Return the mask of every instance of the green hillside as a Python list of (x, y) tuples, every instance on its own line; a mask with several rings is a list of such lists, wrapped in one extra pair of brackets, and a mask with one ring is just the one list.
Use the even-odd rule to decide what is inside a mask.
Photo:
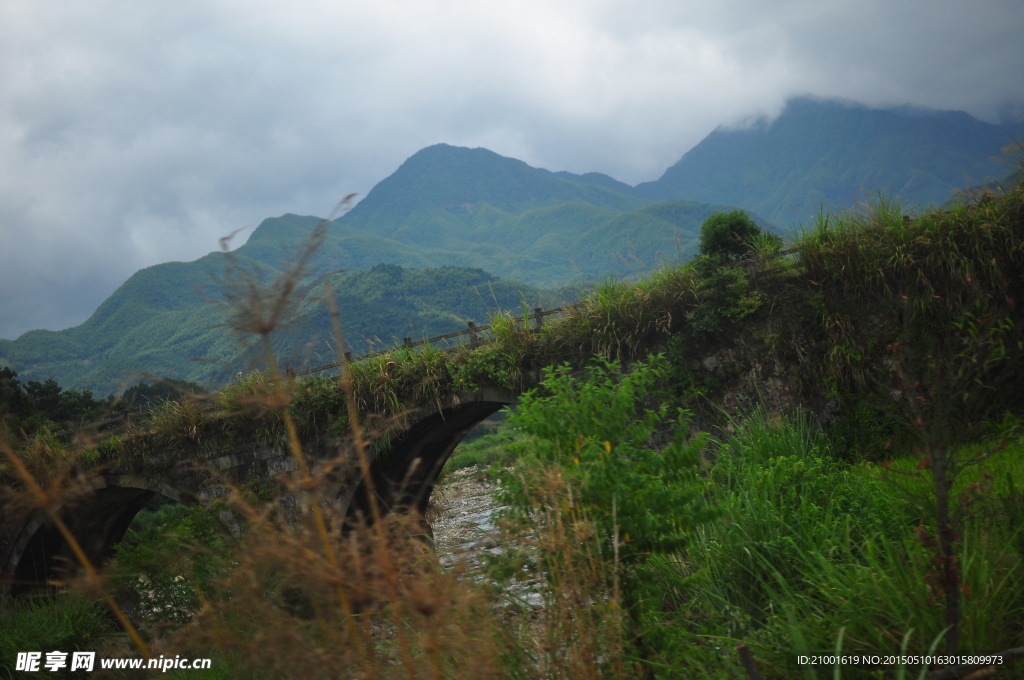
[(326, 248), (347, 266), (361, 269), (380, 261), (416, 267), (424, 263), (480, 267), (501, 277), (519, 279), (535, 285), (550, 286), (601, 278), (609, 274), (626, 275), (668, 260), (690, 257), (702, 220), (726, 206), (696, 204), (680, 201), (651, 213), (649, 200), (630, 195), (631, 187), (599, 173), (581, 175), (549, 172), (483, 149), (469, 149), (440, 144), (418, 151), (393, 174), (379, 183), (356, 207), (339, 219)]
[(961, 112), (908, 109), (877, 110), (841, 102), (795, 98), (774, 122), (741, 129), (718, 128), (655, 181), (638, 185), (636, 194), (650, 198), (678, 198), (735, 205), (756, 212), (777, 225), (805, 224), (822, 209), (845, 208), (881, 192), (904, 203), (921, 207), (942, 205), (956, 189), (1007, 175), (1008, 167), (995, 159), (1021, 128), (985, 123)]
[(943, 204), (942, 208), (949, 208), (968, 203), (975, 202), (988, 194), (994, 197), (1005, 195), (1024, 180), (1024, 172), (1019, 168), (1002, 179), (985, 182), (957, 191)]
[[(677, 201), (655, 203), (566, 178), (487, 151), (438, 145), (415, 154), (343, 218), (329, 223), (300, 292), (305, 297), (287, 331), (274, 338), (280, 355), (296, 368), (334, 360), (320, 277), (341, 271), (331, 277), (344, 317), (349, 348), (356, 353), (405, 337), (422, 338), (454, 331), (471, 319), (482, 323), (495, 311), (531, 306), (556, 306), (562, 300), (539, 291), (616, 275), (629, 276), (668, 261), (681, 261), (693, 253), (702, 220), (724, 207)], [(220, 300), (223, 288), (241, 275), (269, 281), (279, 276), (322, 219), (290, 214), (264, 220), (244, 244), (229, 254), (213, 253), (192, 263), (164, 263), (132, 275), (83, 325), (63, 331), (33, 331), (0, 346), (0, 364), (12, 367), (26, 380), (53, 378), (65, 386), (104, 394), (121, 390), (142, 373), (215, 385), (259, 362), (252, 350), (235, 344)]]
[[(231, 309), (214, 301), (223, 298), (213, 274), (225, 275), (226, 255), (217, 253), (190, 264), (172, 263), (152, 267), (135, 274), (81, 326), (61, 331), (34, 331), (0, 345), (0, 360), (27, 381), (53, 378), (64, 387), (90, 390), (99, 395), (119, 392), (142, 375), (163, 376), (217, 387), (239, 372), (262, 365), (254, 347), (238, 343), (238, 335), (227, 326)], [(528, 306), (556, 306), (562, 299), (518, 282), (501, 280), (478, 269), (444, 267), (418, 270), (380, 264), (366, 271), (345, 272), (318, 279), (299, 288), (297, 299), (302, 300), (286, 328), (271, 335), (282, 361), (297, 369), (335, 360), (329, 320), (323, 300), (324, 284), (330, 281), (344, 321), (348, 349), (358, 354), (411, 337), (419, 340), (462, 328), (470, 320), (483, 323), (495, 312)], [(239, 257), (233, 263), (262, 272), (267, 281), (281, 272), (253, 260)]]

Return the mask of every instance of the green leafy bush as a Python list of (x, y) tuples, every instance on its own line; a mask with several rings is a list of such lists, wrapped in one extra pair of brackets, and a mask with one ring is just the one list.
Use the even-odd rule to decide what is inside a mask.
[[(599, 532), (610, 551), (614, 547), (627, 560), (641, 560), (650, 553), (678, 550), (686, 544), (690, 530), (709, 516), (707, 510), (697, 505), (700, 488), (694, 470), (703, 440), (682, 441), (688, 414), (680, 409), (671, 413), (667, 404), (645, 409), (645, 401), (668, 368), (661, 355), (636, 365), (625, 375), (619, 363), (602, 359), (578, 374), (567, 364), (550, 369), (539, 387), (523, 396), (518, 410), (508, 422), (536, 440), (533, 452), (541, 467), (559, 466), (577, 495), (572, 502), (581, 504), (598, 524)], [(519, 512), (530, 512), (533, 507), (527, 477), (512, 474), (504, 487), (505, 502)], [(660, 429), (667, 426), (675, 433), (667, 444), (659, 449), (652, 447), (651, 440)]]
[(722, 331), (729, 325), (739, 321), (757, 311), (765, 301), (765, 294), (760, 290), (753, 288), (741, 269), (722, 266), (718, 260), (712, 257), (703, 257), (694, 262), (694, 267), (700, 274), (705, 293), (698, 303), (686, 313), (686, 333), (692, 339), (706, 338)]
[(699, 253), (721, 262), (736, 261), (752, 249), (751, 243), (761, 232), (760, 228), (743, 210), (734, 210), (727, 213), (715, 213), (702, 222)]
[[(659, 574), (689, 543), (696, 529), (715, 515), (702, 499), (704, 485), (696, 470), (704, 438), (685, 439), (689, 414), (656, 397), (657, 385), (670, 371), (666, 361), (659, 354), (624, 371), (618, 362), (603, 359), (578, 372), (567, 365), (551, 368), (538, 388), (524, 395), (509, 424), (530, 439), (530, 453), (520, 458), (516, 471), (505, 474), (501, 494), (507, 523), (520, 527), (520, 535), (535, 536), (540, 553), (532, 558), (548, 585), (548, 632), (580, 650), (576, 652), (613, 665), (619, 652), (628, 656), (617, 669), (605, 670), (618, 678), (635, 663), (649, 670), (673, 668), (685, 645), (681, 627), (672, 625), (674, 602), (659, 591)], [(658, 677), (686, 677), (677, 669)], [(589, 602), (580, 611), (580, 597)], [(587, 640), (603, 649), (594, 651)]]

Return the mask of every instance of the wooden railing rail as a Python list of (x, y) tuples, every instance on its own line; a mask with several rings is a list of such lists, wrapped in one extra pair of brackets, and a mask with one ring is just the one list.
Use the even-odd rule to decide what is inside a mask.
[[(344, 360), (330, 363), (297, 371), (288, 370), (288, 375), (292, 377), (299, 377), (340, 367), (347, 363), (366, 359), (385, 354), (399, 348), (410, 349), (439, 342), (451, 340), (465, 336), (469, 336), (469, 343), (463, 343), (475, 348), (486, 343), (482, 336), (492, 328), (492, 324), (477, 325), (471, 320), (465, 329), (455, 331), (421, 340), (414, 341), (409, 337), (403, 338), (401, 345), (371, 352), (355, 357), (350, 352), (346, 352)], [(534, 308), (533, 313), (523, 318), (534, 323), (534, 332), (543, 327), (543, 321), (545, 317), (566, 312), (577, 305), (567, 305), (543, 311), (540, 307)]]
[[(478, 326), (471, 320), (464, 329), (421, 340), (414, 341), (409, 337), (403, 338), (402, 345), (379, 350), (354, 357), (347, 351), (343, 360), (297, 371), (287, 370), (289, 377), (299, 377), (338, 368), (348, 363), (378, 356), (393, 351), (399, 347), (409, 349), (470, 335), (469, 346), (476, 347), (486, 343), (480, 337), (492, 328), (490, 324)], [(729, 267), (747, 267), (752, 278), (761, 278), (781, 272), (785, 269), (785, 264), (758, 270), (755, 260), (747, 258), (727, 265)], [(542, 329), (544, 317), (562, 313), (580, 305), (577, 303), (547, 310), (537, 307), (526, 318), (534, 322), (533, 332)], [(796, 247), (771, 253), (764, 260), (774, 260), (800, 251)]]

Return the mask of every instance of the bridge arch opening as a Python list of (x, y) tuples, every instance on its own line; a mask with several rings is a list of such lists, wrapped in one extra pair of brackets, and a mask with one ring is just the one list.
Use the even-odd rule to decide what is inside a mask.
[[(490, 395), (490, 399), (464, 402), (457, 406), (423, 415), (404, 431), (392, 439), (387, 450), (377, 454), (371, 465), (372, 483), (381, 512), (400, 510), (416, 510), (421, 516), (426, 514), (431, 495), (445, 465), (463, 439), (480, 424), (507, 406), (515, 403), (515, 397), (508, 395)], [(348, 515), (351, 521), (372, 517), (369, 486), (364, 479), (356, 487), (348, 507)]]
[[(99, 568), (106, 564), (140, 512), (154, 503), (192, 505), (194, 501), (191, 496), (164, 484), (153, 485), (144, 480), (130, 477), (110, 478), (99, 477), (89, 481), (82, 490), (68, 497), (57, 510), (58, 516), (67, 527), (91, 563)], [(0, 594), (13, 597), (50, 591), (81, 573), (81, 566), (71, 547), (54, 522), (41, 510), (28, 517), (6, 565), (6, 576), (0, 584)]]
[(455, 448), (442, 470), (442, 479), (454, 469), (481, 464), (485, 466), (490, 463), (490, 457), (487, 453), (499, 442), (505, 441), (505, 424), (509, 415), (516, 409), (514, 404), (501, 409), (479, 423), (476, 427), (469, 431), (459, 444)]

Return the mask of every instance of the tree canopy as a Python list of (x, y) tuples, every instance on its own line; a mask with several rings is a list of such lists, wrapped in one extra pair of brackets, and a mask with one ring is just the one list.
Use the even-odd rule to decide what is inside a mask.
[(42, 383), (32, 380), (22, 384), (14, 370), (6, 367), (0, 369), (0, 427), (6, 426), (12, 431), (33, 432), (46, 423), (61, 425), (96, 418), (104, 407), (109, 407), (113, 401), (112, 397), (105, 400), (96, 400), (91, 391), (63, 390), (56, 381), (49, 379)]
[(761, 233), (760, 227), (742, 210), (734, 210), (727, 213), (715, 213), (702, 222), (699, 253), (726, 261), (736, 261), (751, 249), (750, 241)]

